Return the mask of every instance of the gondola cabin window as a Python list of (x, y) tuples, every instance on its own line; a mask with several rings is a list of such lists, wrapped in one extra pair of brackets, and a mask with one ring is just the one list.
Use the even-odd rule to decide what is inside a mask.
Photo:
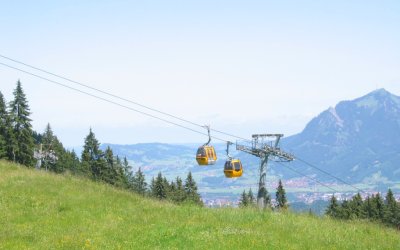
[(236, 171), (240, 171), (242, 168), (241, 163), (239, 162), (234, 162), (235, 170)]
[(199, 149), (198, 147), (197, 156), (201, 157), (205, 157), (206, 155), (204, 147), (200, 147)]
[(225, 170), (233, 170), (233, 169), (232, 165), (230, 161), (227, 161), (225, 164)]

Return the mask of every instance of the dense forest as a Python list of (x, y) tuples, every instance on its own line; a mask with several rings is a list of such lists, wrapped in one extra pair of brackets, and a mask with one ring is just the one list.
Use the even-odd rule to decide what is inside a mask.
[(114, 186), (132, 191), (144, 196), (148, 196), (162, 200), (168, 200), (177, 203), (191, 203), (202, 205), (201, 198), (197, 191), (197, 186), (190, 172), (189, 172), (185, 181), (178, 177), (174, 181), (169, 181), (160, 173), (147, 184), (143, 173), (140, 168), (134, 173), (126, 157), (121, 158), (113, 153), (112, 149), (108, 147), (104, 152), (100, 148), (100, 143), (96, 138), (94, 133), (91, 128), (88, 135), (84, 139), (84, 144), (82, 153), (80, 157), (73, 151), (66, 150), (53, 131), (49, 123), (41, 134), (32, 129), (28, 101), (24, 92), (20, 81), (19, 80), (13, 93), (14, 99), (7, 104), (2, 93), (0, 91), (0, 159), (5, 159), (32, 168), (44, 171), (50, 171), (56, 173), (61, 173), (68, 172), (74, 175), (82, 176), (93, 180), (107, 183)]
[(330, 203), (326, 211), (326, 214), (332, 217), (337, 219), (350, 220), (360, 219), (369, 220), (375, 222), (379, 222), (387, 225), (396, 227), (400, 230), (400, 205), (395, 199), (392, 191), (389, 189), (386, 195), (385, 199), (378, 193), (374, 195), (370, 196), (363, 200), (360, 194), (355, 195), (351, 200), (345, 200), (339, 204), (335, 196), (332, 196)]

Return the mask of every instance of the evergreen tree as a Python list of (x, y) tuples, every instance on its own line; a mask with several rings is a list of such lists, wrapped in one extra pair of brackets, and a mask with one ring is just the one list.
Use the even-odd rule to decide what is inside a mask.
[(378, 193), (377, 193), (374, 198), (373, 201), (374, 201), (377, 212), (375, 215), (374, 219), (381, 221), (385, 220), (384, 219), (385, 211), (385, 207), (384, 202), (380, 194)]
[(124, 162), (123, 163), (118, 155), (116, 155), (114, 161), (115, 159), (115, 164), (119, 178), (119, 186), (120, 186), (127, 189), (132, 189), (132, 173), (131, 168), (128, 163), (127, 167), (126, 165), (125, 167)]
[(106, 182), (113, 185), (117, 185), (119, 181), (120, 177), (119, 179), (117, 168), (114, 157), (113, 152), (109, 146), (105, 149), (104, 156), (106, 164), (104, 171), (102, 173), (100, 178), (104, 180)]
[(121, 167), (123, 163), (122, 162), (119, 156), (117, 155), (115, 158), (116, 163), (117, 165), (121, 165)]
[(101, 175), (101, 179), (110, 184), (119, 187), (124, 188), (128, 188), (128, 177), (125, 172), (121, 162), (118, 157), (119, 156), (115, 157), (112, 150), (108, 145), (104, 153), (104, 157), (106, 164), (104, 169)]
[(154, 190), (155, 198), (162, 200), (167, 198), (167, 192), (161, 172), (159, 172), (157, 177), (155, 180), (154, 186)]
[(247, 207), (249, 204), (249, 199), (248, 195), (245, 190), (244, 190), (241, 196), (239, 203), (239, 207)]
[(186, 200), (190, 202), (192, 202), (196, 204), (202, 205), (201, 197), (200, 196), (197, 192), (197, 187), (196, 183), (193, 178), (191, 172), (189, 172), (185, 182), (184, 188), (186, 193)]
[(105, 169), (106, 162), (105, 161), (103, 152), (99, 149), (100, 144), (96, 138), (95, 139), (95, 135), (92, 131), (92, 129), (90, 129), (90, 133), (86, 136), (84, 146), (84, 151), (83, 149), (81, 160), (82, 158), (82, 165), (83, 171), (87, 171), (93, 179), (97, 180), (101, 180), (102, 175)]
[(146, 181), (145, 180), (145, 176), (141, 170), (141, 168), (139, 168), (137, 172), (135, 174), (133, 178), (133, 184), (132, 182), (133, 188), (133, 190), (139, 194), (143, 196), (144, 196), (146, 191), (147, 185)]
[(176, 196), (175, 198), (177, 191), (177, 187), (175, 182), (173, 181), (171, 181), (169, 185), (169, 189), (170, 189), (168, 196), (168, 199), (174, 202), (176, 202)]
[(53, 170), (54, 172), (61, 173), (68, 169), (72, 168), (71, 164), (76, 164), (76, 158), (77, 157), (73, 158), (72, 157), (64, 147), (63, 145), (55, 135), (54, 134), (54, 139), (52, 148), (55, 156), (55, 166)]
[(255, 205), (255, 198), (251, 188), (250, 188), (248, 193), (247, 196), (249, 201), (249, 205), (251, 206)]
[(0, 159), (5, 158), (6, 158), (7, 154), (7, 145), (6, 138), (7, 126), (6, 128), (7, 120), (7, 115), (6, 104), (2, 93), (0, 91)]
[(49, 123), (42, 134), (34, 132), (34, 136), (35, 140), (38, 144), (36, 151), (40, 157), (40, 168), (58, 173), (65, 172), (63, 171), (68, 170), (75, 174), (76, 174), (79, 167), (79, 160), (75, 153), (76, 152), (71, 152), (65, 149), (63, 145), (54, 133)]
[(155, 178), (153, 177), (150, 183), (149, 192), (149, 196), (152, 197), (156, 197), (156, 185)]
[(128, 161), (126, 157), (124, 157), (122, 164), (126, 172), (131, 172), (131, 168), (132, 170), (131, 166), (130, 166)]
[(10, 122), (12, 129), (13, 137), (11, 148), (12, 152), (9, 152), (9, 158), (13, 159), (14, 161), (27, 166), (33, 166), (35, 162), (34, 157), (34, 148), (33, 133), (32, 129), (31, 120), (29, 117), (30, 111), (27, 100), (22, 88), (20, 81), (18, 81), (17, 86), (13, 93), (14, 97), (14, 100), (10, 102), (9, 108)]
[(100, 178), (104, 181), (112, 185), (122, 188), (129, 188), (128, 179), (128, 177), (125, 172), (121, 162), (118, 156), (114, 156), (112, 149), (108, 146), (105, 151), (104, 154), (105, 165), (102, 171)]
[(394, 197), (392, 190), (389, 188), (385, 198), (385, 204), (389, 207), (398, 205), (397, 204), (397, 203)]
[[(130, 166), (128, 161), (126, 157), (125, 156), (122, 162), (121, 161), (118, 156), (117, 158), (117, 164), (121, 165), (124, 173), (126, 185), (125, 186), (129, 189), (134, 190), (133, 183), (134, 181), (134, 177), (132, 171), (132, 167)], [(143, 196), (145, 193), (144, 191)]]
[(163, 185), (165, 190), (166, 196), (167, 199), (171, 200), (172, 192), (170, 184), (166, 178), (167, 177), (163, 177), (162, 182)]
[(353, 219), (359, 218), (363, 218), (365, 217), (363, 209), (363, 201), (361, 196), (360, 193), (357, 193), (357, 195), (353, 196), (352, 200), (349, 202), (350, 212), (350, 218)]
[(0, 93), (0, 153), (1, 157), (0, 158), (5, 158), (12, 161), (15, 161), (15, 153), (17, 150), (17, 142), (14, 135), (13, 127), (11, 123), (11, 119), (8, 110), (7, 112), (6, 102), (1, 92)]
[(341, 205), (339, 210), (338, 217), (338, 218), (343, 219), (350, 219), (351, 210), (349, 201), (345, 200), (344, 200)]
[(35, 146), (36, 145), (40, 145), (38, 144), (42, 143), (42, 134), (39, 133), (35, 131), (33, 131), (32, 134)]
[[(48, 123), (43, 134), (43, 135), (40, 136), (40, 142), (39, 151), (41, 154), (42, 161), (41, 166), (43, 169), (52, 171), (57, 172), (56, 164), (58, 159), (57, 154), (59, 157), (62, 152), (58, 152), (58, 155), (54, 150), (55, 144), (59, 143), (53, 132), (49, 123)], [(60, 147), (58, 151), (61, 151)]]
[(279, 183), (277, 188), (276, 195), (277, 208), (280, 209), (286, 209), (288, 206), (286, 196), (286, 194), (282, 184), (281, 180), (279, 180)]
[(258, 194), (258, 199), (262, 197), (264, 200), (264, 208), (272, 208), (271, 197), (266, 188), (264, 187), (262, 187)]
[(336, 218), (338, 218), (339, 210), (339, 205), (335, 196), (333, 195), (330, 200), (329, 207), (328, 205), (326, 212), (324, 213), (331, 217)]
[[(129, 178), (131, 178), (131, 174), (132, 176), (130, 169), (127, 172), (123, 164), (118, 156), (116, 156), (115, 158), (114, 156), (114, 161), (117, 178), (117, 186), (127, 189), (131, 188), (130, 187)], [(128, 167), (130, 168), (129, 164)]]
[(76, 154), (74, 150), (70, 151), (66, 151), (66, 163), (67, 161), (66, 168), (73, 174), (80, 174), (82, 173), (81, 168), (81, 166), (79, 158)]
[(10, 115), (9, 114), (6, 118), (6, 127), (5, 125), (6, 130), (5, 135), (6, 147), (6, 151), (7, 155), (6, 157), (8, 160), (16, 162), (16, 153), (18, 149), (18, 146), (16, 138), (14, 132)]
[(393, 193), (390, 188), (387, 193), (385, 198), (386, 212), (384, 218), (384, 222), (387, 224), (395, 226), (398, 226), (400, 223), (399, 218), (400, 220), (400, 216), (399, 212), (400, 212), (399, 206), (394, 197)]
[(377, 214), (376, 207), (375, 207), (373, 202), (372, 201), (372, 197), (374, 196), (370, 197), (368, 196), (365, 200), (363, 206), (363, 213), (365, 214), (365, 218), (367, 219), (371, 219), (376, 216), (374, 215)]
[(176, 186), (176, 190), (173, 198), (174, 202), (178, 203), (182, 203), (186, 198), (186, 193), (183, 184), (182, 180), (179, 176), (177, 177), (176, 178), (175, 184)]
[(49, 146), (53, 144), (54, 138), (55, 137), (52, 129), (49, 123), (46, 126), (44, 133), (41, 135), (38, 134), (37, 136), (38, 142), (39, 143), (45, 144), (45, 146)]

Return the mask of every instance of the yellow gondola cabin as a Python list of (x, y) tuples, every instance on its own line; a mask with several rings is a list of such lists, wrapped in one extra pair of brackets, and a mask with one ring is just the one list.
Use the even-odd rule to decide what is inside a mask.
[(227, 178), (241, 177), (243, 172), (243, 168), (240, 160), (238, 159), (228, 159), (225, 163), (224, 169), (224, 173)]
[(196, 161), (197, 161), (199, 165), (212, 165), (216, 163), (217, 158), (214, 147), (205, 145), (198, 148), (196, 156)]
[(217, 158), (215, 150), (213, 146), (209, 146), (210, 141), (211, 143), (210, 126), (204, 126), (205, 129), (206, 127), (208, 134), (208, 142), (206, 143), (202, 146), (198, 148), (196, 155), (196, 160), (198, 164), (203, 166), (206, 165), (212, 165), (216, 163)]

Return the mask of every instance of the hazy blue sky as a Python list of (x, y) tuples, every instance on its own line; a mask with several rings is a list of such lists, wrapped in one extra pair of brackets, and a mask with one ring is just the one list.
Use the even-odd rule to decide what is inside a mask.
[[(400, 1), (163, 1), (3, 1), (0, 5), (0, 53), (93, 86), (185, 118), (248, 138), (252, 133), (279, 132), (289, 135), (300, 132), (311, 118), (339, 101), (359, 97), (379, 87), (400, 96)], [(65, 89), (27, 75), (0, 66), (0, 90), (9, 102), (17, 79), (21, 80), (31, 106), (34, 129), (42, 132), (48, 121), (60, 138), (67, 146), (81, 145), (91, 126), (101, 142), (121, 143), (154, 142), (201, 142), (204, 137)], [(0, 62), (10, 63), (1, 57)]]

